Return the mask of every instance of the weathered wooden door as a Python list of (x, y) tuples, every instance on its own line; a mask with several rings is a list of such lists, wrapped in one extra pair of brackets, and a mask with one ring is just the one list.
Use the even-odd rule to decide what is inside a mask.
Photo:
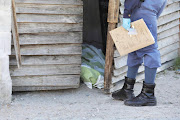
[(18, 26), (20, 42), (20, 50), (22, 57), (22, 65), (19, 70), (16, 65), (15, 53), (12, 45), (12, 54), (10, 58), (10, 65), (11, 75), (13, 86), (13, 91), (46, 90), (51, 90), (69, 88), (79, 88), (80, 78), (81, 52), (82, 35), (83, 19), (83, 4), (82, 0), (16, 0), (16, 9)]

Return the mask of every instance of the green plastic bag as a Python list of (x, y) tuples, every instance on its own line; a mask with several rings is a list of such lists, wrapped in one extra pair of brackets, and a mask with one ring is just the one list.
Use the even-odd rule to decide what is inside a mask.
[(100, 89), (103, 88), (104, 80), (104, 71), (105, 61), (105, 57), (101, 50), (94, 47), (95, 46), (84, 44), (83, 47), (82, 53), (82, 57), (81, 74), (81, 79), (88, 87), (92, 89), (92, 86), (94, 86)]
[(92, 89), (92, 86), (96, 87), (100, 89), (103, 88), (104, 78), (98, 71), (91, 68), (89, 66), (81, 65), (81, 78), (86, 85), (91, 89)]

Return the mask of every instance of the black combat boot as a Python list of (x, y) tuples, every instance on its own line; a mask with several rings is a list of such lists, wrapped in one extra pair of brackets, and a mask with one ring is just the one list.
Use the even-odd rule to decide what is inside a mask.
[(112, 97), (117, 100), (124, 100), (131, 99), (135, 97), (134, 94), (134, 90), (133, 90), (135, 82), (135, 79), (131, 79), (127, 77), (125, 77), (124, 87), (123, 85), (122, 89), (119, 90), (112, 93)]
[(155, 106), (157, 103), (155, 95), (154, 97), (154, 92), (155, 84), (147, 84), (144, 82), (143, 81), (143, 86), (142, 90), (140, 94), (134, 98), (130, 100), (126, 100), (124, 103), (125, 105), (132, 106)]

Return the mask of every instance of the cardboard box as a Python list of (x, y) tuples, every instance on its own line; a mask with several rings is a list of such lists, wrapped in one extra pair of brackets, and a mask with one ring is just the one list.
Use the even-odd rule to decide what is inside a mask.
[(146, 47), (155, 43), (155, 41), (150, 31), (145, 23), (143, 19), (141, 19), (137, 21), (131, 23), (133, 28), (136, 29), (137, 35), (129, 35), (127, 30), (125, 30), (122, 26), (111, 31), (110, 30), (110, 34), (115, 44), (117, 49), (121, 56), (123, 56), (127, 54), (140, 49)]

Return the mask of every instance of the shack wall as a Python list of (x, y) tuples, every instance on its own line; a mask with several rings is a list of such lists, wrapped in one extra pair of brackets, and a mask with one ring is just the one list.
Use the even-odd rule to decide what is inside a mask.
[(11, 53), (11, 0), (0, 0), (0, 104), (6, 104), (11, 102), (12, 87), (12, 83), (9, 72), (9, 56)]
[[(174, 61), (178, 56), (179, 42), (179, 9), (180, 11), (179, 2), (180, 4), (179, 0), (168, 0), (167, 5), (163, 12), (158, 20), (158, 42), (159, 48), (158, 48), (161, 54), (161, 61), (162, 65), (159, 69), (158, 67), (158, 72), (160, 72), (164, 70), (173, 65)], [(115, 48), (114, 57), (114, 67), (112, 81), (114, 83), (116, 83), (124, 79), (124, 76), (126, 76), (127, 70), (127, 55), (122, 57), (121, 57), (116, 49)], [(120, 0), (121, 4), (120, 7), (120, 11), (118, 27), (122, 25), (123, 12), (124, 8), (124, 0)], [(143, 80), (144, 78), (144, 66), (141, 66), (138, 72), (137, 79), (137, 81)]]
[(81, 46), (82, 40), (83, 13), (83, 4), (82, 0), (15, 0), (16, 6), (16, 12), (19, 35), (20, 49), (22, 65), (18, 70), (15, 57), (15, 51), (12, 42), (12, 53), (10, 57), (10, 69), (13, 87), (13, 91), (23, 91), (46, 90), (53, 90), (71, 88), (79, 88), (80, 78), (81, 52), (82, 50)]

